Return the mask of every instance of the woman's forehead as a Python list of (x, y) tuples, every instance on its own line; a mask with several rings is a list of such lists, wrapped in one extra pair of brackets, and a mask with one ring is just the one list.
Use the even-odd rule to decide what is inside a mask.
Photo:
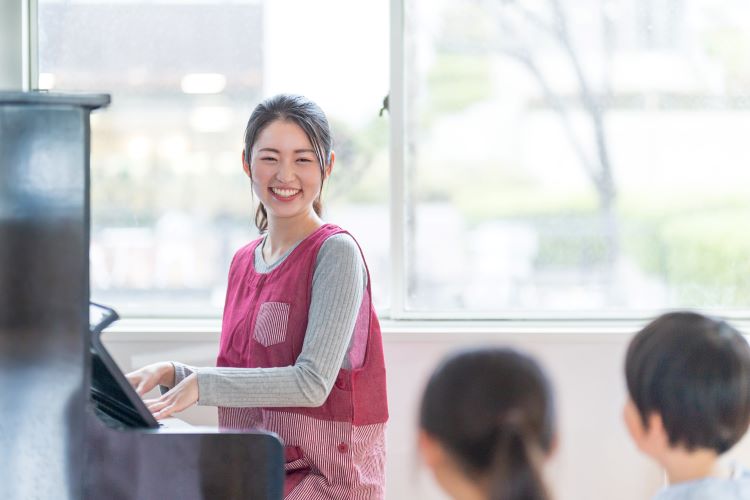
[(265, 127), (259, 132), (253, 145), (253, 150), (270, 149), (276, 150), (280, 152), (292, 152), (308, 150), (314, 152), (314, 148), (307, 135), (301, 127), (293, 121), (283, 120), (274, 120)]

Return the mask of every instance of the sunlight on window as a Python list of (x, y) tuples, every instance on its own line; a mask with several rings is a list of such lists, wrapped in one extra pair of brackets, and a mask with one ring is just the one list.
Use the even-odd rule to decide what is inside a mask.
[(408, 308), (417, 311), (496, 311), (502, 314), (597, 311), (624, 313), (671, 307), (747, 308), (749, 298), (750, 236), (742, 229), (750, 218), (750, 171), (746, 166), (747, 144), (743, 137), (750, 126), (750, 11), (744, 1), (628, 1), (472, 2), (411, 0), (407, 2), (406, 68), (408, 141), (407, 260)]
[(92, 204), (91, 269), (92, 295), (124, 312), (148, 315), (217, 315), (222, 311), (227, 270), (234, 251), (256, 237), (250, 184), (240, 165), (244, 127), (253, 107), (264, 97), (280, 92), (301, 93), (317, 101), (327, 113), (334, 132), (337, 160), (333, 178), (323, 197), (328, 220), (341, 224), (359, 239), (372, 269), (374, 298), (381, 308), (387, 306), (388, 205), (387, 118), (378, 117), (379, 104), (388, 91), (388, 5), (378, 1), (363, 6), (341, 0), (310, 3), (301, 0), (168, 2), (137, 1), (63, 2), (39, 0), (40, 84), (62, 90), (111, 93), (112, 105), (92, 119)]

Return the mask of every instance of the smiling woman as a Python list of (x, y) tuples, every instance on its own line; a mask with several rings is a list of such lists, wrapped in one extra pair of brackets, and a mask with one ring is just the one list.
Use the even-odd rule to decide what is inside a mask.
[(287, 446), (285, 498), (384, 498), (384, 425), (388, 417), (381, 331), (372, 303), (369, 274), (358, 244), (344, 229), (322, 222), (320, 197), (323, 182), (330, 176), (335, 158), (328, 121), (320, 107), (301, 96), (279, 95), (260, 103), (252, 113), (246, 129), (242, 165), (259, 200), (256, 223), (263, 236), (237, 251), (230, 267), (217, 368), (198, 368), (170, 362), (155, 363), (127, 375), (141, 396), (159, 384), (171, 388), (160, 397), (146, 402), (158, 420), (195, 404), (219, 406), (219, 426), (228, 429), (267, 429), (279, 435)]

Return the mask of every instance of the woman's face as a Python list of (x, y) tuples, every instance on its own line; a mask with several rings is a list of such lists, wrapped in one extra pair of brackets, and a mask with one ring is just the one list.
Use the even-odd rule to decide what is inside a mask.
[[(313, 203), (319, 195), (322, 187), (321, 168), (313, 147), (304, 131), (293, 121), (276, 120), (267, 125), (258, 135), (251, 149), (249, 170), (243, 159), (244, 170), (251, 176), (254, 193), (265, 206), (270, 223), (273, 219), (313, 215)], [(330, 173), (331, 165), (326, 168), (325, 177)]]

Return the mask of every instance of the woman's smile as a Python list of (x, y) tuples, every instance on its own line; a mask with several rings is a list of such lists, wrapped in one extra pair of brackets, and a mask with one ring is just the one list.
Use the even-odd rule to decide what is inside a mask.
[(283, 202), (290, 201), (296, 198), (302, 191), (302, 189), (269, 187), (269, 190), (274, 198), (278, 200)]

